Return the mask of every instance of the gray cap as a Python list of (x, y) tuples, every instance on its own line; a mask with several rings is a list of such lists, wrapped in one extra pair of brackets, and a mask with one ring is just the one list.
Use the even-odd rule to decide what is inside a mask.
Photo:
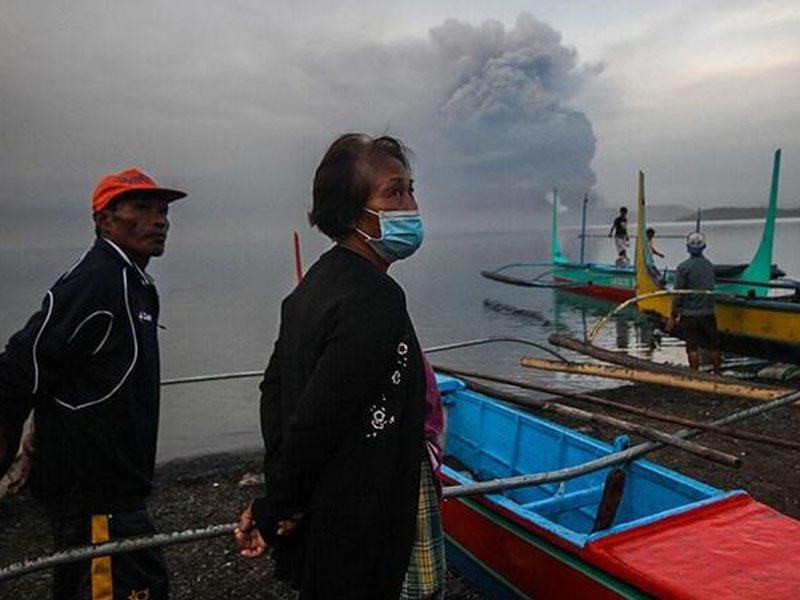
[(699, 232), (691, 232), (687, 237), (686, 243), (688, 247), (701, 249), (706, 247), (706, 239), (703, 233)]

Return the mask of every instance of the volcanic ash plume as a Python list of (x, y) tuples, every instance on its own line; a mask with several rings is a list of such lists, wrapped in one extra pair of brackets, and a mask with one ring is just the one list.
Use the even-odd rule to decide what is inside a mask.
[(515, 27), (507, 31), (501, 23), (488, 21), (477, 27), (450, 19), (430, 32), (445, 71), (452, 74), (451, 86), (439, 109), (440, 130), (455, 156), (463, 176), (461, 198), (472, 196), (476, 201), (509, 206), (531, 206), (531, 198), (543, 199), (547, 190), (558, 185), (562, 198), (575, 200), (595, 184), (595, 176), (590, 166), (595, 149), (595, 139), (590, 122), (583, 113), (569, 107), (568, 102), (587, 79), (601, 72), (601, 65), (578, 67), (576, 49), (563, 46), (558, 31), (524, 13), (517, 20)]

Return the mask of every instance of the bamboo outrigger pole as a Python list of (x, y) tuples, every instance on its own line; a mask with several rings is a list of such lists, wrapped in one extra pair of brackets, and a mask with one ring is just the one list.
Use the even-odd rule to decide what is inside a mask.
[(433, 366), (436, 371), (459, 377), (470, 377), (522, 388), (551, 394), (562, 397), (586, 402), (638, 415), (646, 418), (695, 428), (712, 433), (735, 439), (741, 439), (800, 451), (800, 442), (732, 428), (712, 425), (670, 414), (639, 407), (611, 400), (583, 392), (571, 391), (543, 384), (517, 380), (481, 373), (439, 366)]
[[(74, 561), (139, 549), (162, 546), (224, 535), (233, 531), (238, 523), (210, 526), (206, 528), (105, 543), (100, 545), (80, 547), (36, 559), (14, 563), (0, 569), (0, 581)], [(442, 494), (446, 498), (485, 494), (567, 480), (632, 460), (659, 448), (663, 445), (655, 442), (646, 442), (636, 446), (607, 455), (582, 464), (546, 472), (518, 476), (502, 479), (445, 487)], [(800, 400), (800, 392), (795, 392), (761, 405), (749, 408), (709, 422), (713, 425), (725, 425), (764, 413)], [(695, 429), (685, 429), (675, 433), (675, 437), (690, 438), (702, 432)]]
[(535, 401), (469, 380), (464, 380), (468, 388), (483, 394), (508, 402), (528, 408), (550, 412), (583, 421), (612, 426), (620, 430), (639, 435), (648, 439), (672, 446), (729, 467), (739, 467), (741, 463), (741, 458), (696, 443), (685, 440), (655, 429), (613, 417), (545, 401)]
[(786, 394), (791, 390), (776, 388), (765, 388), (739, 382), (710, 381), (695, 377), (689, 374), (675, 374), (645, 370), (639, 367), (616, 367), (605, 365), (550, 360), (529, 356), (525, 356), (520, 359), (520, 364), (525, 367), (551, 371), (557, 371), (662, 385), (719, 395), (723, 395), (762, 400), (771, 400)]
[(694, 379), (712, 382), (730, 383), (734, 382), (757, 389), (772, 389), (778, 395), (787, 393), (792, 390), (782, 386), (760, 383), (756, 384), (706, 372), (690, 370), (686, 366), (660, 363), (632, 356), (624, 352), (610, 350), (557, 333), (553, 333), (547, 339), (550, 344), (564, 348), (607, 362), (633, 368), (692, 377)]

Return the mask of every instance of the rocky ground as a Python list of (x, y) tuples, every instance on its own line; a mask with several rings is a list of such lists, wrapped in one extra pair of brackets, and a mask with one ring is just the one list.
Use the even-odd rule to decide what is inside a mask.
[[(150, 501), (153, 518), (162, 532), (236, 521), (239, 510), (257, 493), (258, 487), (239, 485), (244, 474), (259, 471), (259, 452), (244, 452), (178, 460), (159, 466), (155, 491)], [(759, 500), (795, 518), (800, 518), (800, 454), (795, 451), (705, 434), (695, 439), (705, 444), (743, 457), (741, 469), (730, 469), (674, 449), (663, 449), (651, 454), (650, 459), (723, 489), (745, 488)], [(247, 560), (240, 558), (232, 538), (227, 537), (170, 547), (166, 551), (174, 599), (292, 598), (291, 592), (272, 577), (272, 564), (269, 559)], [(31, 558), (50, 552), (52, 548), (47, 520), (26, 491), (17, 496), (0, 500), (0, 567), (27, 557)], [(742, 400), (676, 391), (662, 387), (636, 385), (603, 391), (599, 394), (621, 401), (700, 420), (722, 416), (753, 404)], [(736, 426), (779, 437), (797, 440), (800, 429), (800, 407), (787, 407), (753, 419)], [(45, 571), (0, 584), (0, 599), (48, 598), (50, 573)], [(469, 583), (450, 572), (448, 583), (448, 599), (473, 599), (482, 597)], [(609, 440), (618, 433), (607, 429), (558, 419), (593, 436)], [(678, 428), (616, 412), (618, 417), (645, 423), (669, 432)], [(575, 403), (583, 408), (594, 410), (591, 406)]]

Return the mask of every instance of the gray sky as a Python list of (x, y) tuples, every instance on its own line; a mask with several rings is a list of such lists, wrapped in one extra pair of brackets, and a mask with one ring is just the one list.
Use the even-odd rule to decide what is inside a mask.
[(0, 196), (0, 244), (21, 242), (32, 224), (59, 223), (47, 233), (55, 239), (84, 227), (91, 190), (99, 175), (136, 164), (165, 184), (189, 190), (192, 201), (176, 209), (181, 219), (212, 236), (259, 235), (260, 230), (302, 227), (313, 170), (329, 142), (339, 133), (352, 130), (397, 134), (415, 150), (419, 201), (435, 226), (466, 224), (505, 229), (530, 224), (548, 189), (557, 186), (568, 204), (592, 187), (608, 204), (632, 203), (636, 170), (645, 169), (650, 202), (691, 206), (750, 205), (765, 203), (773, 149), (784, 147), (781, 205), (797, 206), (800, 196), (800, 12), (797, 2), (690, 1), (678, 3), (636, 1), (456, 2), (336, 2), (191, 1), (119, 3), (94, 1), (42, 3), (0, 0), (0, 123), (3, 133)]

